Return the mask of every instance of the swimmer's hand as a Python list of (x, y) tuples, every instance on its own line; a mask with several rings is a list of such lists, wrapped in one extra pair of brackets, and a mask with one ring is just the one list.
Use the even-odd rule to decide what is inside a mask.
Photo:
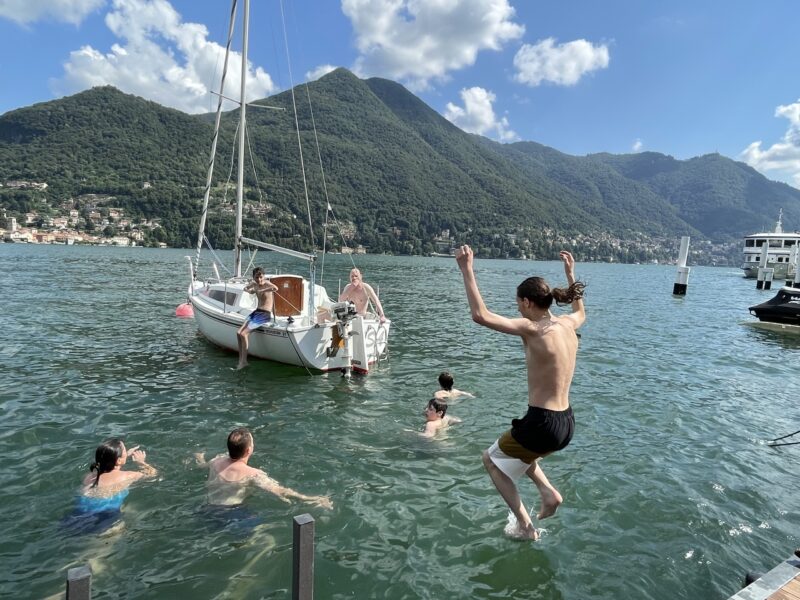
[(146, 452), (139, 449), (139, 446), (137, 446), (128, 454), (132, 461), (141, 464), (146, 464)]
[(318, 507), (329, 510), (333, 508), (333, 504), (329, 497), (323, 496), (313, 496), (309, 497), (307, 501), (311, 504)]
[(205, 453), (203, 452), (195, 452), (194, 455), (195, 460), (197, 465), (200, 466), (206, 466), (207, 462), (205, 458)]

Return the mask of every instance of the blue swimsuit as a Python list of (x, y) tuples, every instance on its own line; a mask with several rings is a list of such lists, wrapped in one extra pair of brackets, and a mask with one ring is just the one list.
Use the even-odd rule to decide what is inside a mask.
[(93, 497), (82, 495), (78, 497), (77, 501), (76, 512), (83, 514), (92, 514), (108, 512), (120, 512), (123, 503), (125, 499), (129, 494), (129, 490), (125, 489), (115, 495), (107, 497)]
[(120, 521), (122, 504), (130, 492), (126, 489), (112, 496), (106, 497), (93, 497), (82, 495), (78, 496), (74, 511), (62, 520), (62, 525), (65, 529), (74, 534), (97, 534), (105, 531)]

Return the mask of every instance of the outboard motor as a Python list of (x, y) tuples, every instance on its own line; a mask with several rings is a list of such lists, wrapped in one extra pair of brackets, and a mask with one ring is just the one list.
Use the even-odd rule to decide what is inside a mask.
[(355, 305), (352, 301), (347, 301), (343, 302), (337, 302), (330, 307), (331, 312), (338, 321), (345, 322), (349, 321), (357, 315)]
[(351, 338), (354, 334), (352, 331), (351, 321), (357, 316), (355, 305), (352, 301), (346, 301), (333, 304), (330, 309), (332, 314), (337, 321), (337, 328), (340, 339), (344, 341), (344, 357), (348, 366), (342, 370), (342, 374), (345, 378), (349, 379), (351, 375), (352, 367), (353, 350), (351, 342)]

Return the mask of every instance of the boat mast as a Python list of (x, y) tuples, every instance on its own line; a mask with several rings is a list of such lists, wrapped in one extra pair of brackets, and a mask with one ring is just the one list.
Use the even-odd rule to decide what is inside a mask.
[(245, 0), (244, 5), (243, 30), (242, 63), (240, 97), (240, 113), (237, 180), (237, 200), (234, 263), (234, 276), (241, 277), (242, 221), (245, 150), (246, 122), (246, 86), (249, 18), (249, 0)]

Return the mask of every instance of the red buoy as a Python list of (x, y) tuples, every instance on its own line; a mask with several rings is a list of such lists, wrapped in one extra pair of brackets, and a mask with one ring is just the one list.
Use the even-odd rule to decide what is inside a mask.
[(176, 317), (187, 318), (193, 318), (194, 314), (192, 305), (188, 302), (179, 305), (176, 309), (175, 314)]

